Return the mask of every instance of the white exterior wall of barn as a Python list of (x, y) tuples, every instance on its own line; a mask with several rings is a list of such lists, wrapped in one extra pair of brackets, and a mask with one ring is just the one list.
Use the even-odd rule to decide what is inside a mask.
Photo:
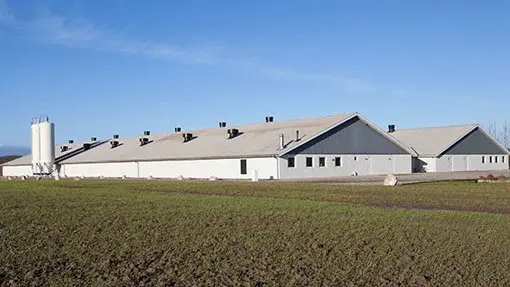
[[(288, 167), (288, 160), (284, 158), (279, 158), (280, 178), (284, 179), (301, 178), (310, 178), (329, 177), (348, 176), (353, 175), (355, 171), (357, 175), (384, 174), (392, 173), (399, 174), (411, 173), (412, 159), (412, 155), (341, 155), (299, 154), (294, 157), (295, 163), (294, 167)], [(313, 167), (306, 167), (306, 158), (312, 158)], [(319, 166), (319, 158), (325, 157), (325, 166)], [(340, 166), (335, 166), (335, 158), (339, 157), (341, 162)]]
[(504, 154), (494, 155), (447, 155), (447, 154), (435, 159), (435, 171), (439, 172), (458, 171), (478, 171), (501, 170), (507, 170), (509, 166), (508, 165), (509, 156)]
[(61, 167), (61, 176), (76, 177), (97, 177), (101, 176), (106, 177), (116, 178), (125, 176), (129, 178), (145, 178), (149, 177), (160, 178), (175, 178), (181, 176), (188, 178), (208, 178), (212, 176), (219, 178), (232, 179), (251, 179), (256, 169), (258, 178), (263, 179), (277, 178), (277, 162), (276, 158), (246, 158), (246, 174), (241, 174), (241, 158), (237, 159), (219, 159), (185, 160), (153, 161), (132, 162), (110, 163), (88, 163), (66, 164)]
[(238, 159), (213, 159), (191, 160), (155, 161), (140, 162), (140, 177), (173, 178), (180, 176), (192, 178), (208, 178), (213, 176), (218, 178), (233, 179), (251, 179), (255, 169), (259, 179), (274, 179), (278, 178), (277, 165), (277, 158), (246, 158), (246, 174), (241, 174), (241, 162), (242, 158)]
[(30, 165), (23, 165), (19, 166), (3, 166), (2, 168), (2, 172), (3, 176), (7, 177), (10, 176), (32, 176), (33, 172), (32, 171), (32, 166)]
[(131, 178), (138, 178), (138, 164), (135, 162), (123, 162), (121, 163), (86, 163), (66, 164), (62, 165), (60, 172), (60, 176), (77, 177), (101, 177), (99, 176), (108, 177), (112, 177), (112, 178), (125, 176)]

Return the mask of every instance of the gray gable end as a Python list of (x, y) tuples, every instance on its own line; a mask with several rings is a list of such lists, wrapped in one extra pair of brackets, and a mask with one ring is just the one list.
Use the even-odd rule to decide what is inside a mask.
[(478, 128), (476, 128), (466, 136), (459, 141), (442, 154), (448, 154), (452, 155), (459, 154), (506, 154), (507, 152), (494, 142)]
[(288, 155), (305, 154), (409, 154), (408, 152), (372, 128), (358, 117), (355, 117), (336, 127), (289, 152)]

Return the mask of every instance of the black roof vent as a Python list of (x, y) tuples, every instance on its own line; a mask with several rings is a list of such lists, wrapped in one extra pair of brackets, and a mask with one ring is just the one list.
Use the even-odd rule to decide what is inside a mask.
[(68, 150), (70, 148), (68, 146), (64, 145), (60, 147), (61, 152), (64, 152)]
[(395, 132), (395, 125), (388, 125), (388, 133), (391, 133)]
[(272, 116), (266, 116), (265, 119), (266, 123), (269, 123), (274, 121), (274, 117)]
[(74, 140), (68, 140), (69, 145), (70, 144), (73, 144), (74, 142)]
[(144, 131), (144, 136), (150, 136), (150, 131)]
[(83, 145), (83, 149), (86, 150), (90, 149), (91, 148), (91, 144), (89, 143), (84, 143)]
[(181, 128), (179, 127), (175, 127), (175, 132), (177, 133), (181, 132)]
[(191, 141), (193, 138), (193, 134), (191, 133), (184, 133), (183, 136), (183, 142), (185, 143)]
[(119, 139), (119, 135), (118, 134), (114, 134), (113, 137), (113, 139)]
[(149, 139), (145, 137), (139, 139), (140, 143), (140, 146), (143, 146), (149, 143)]
[(97, 141), (97, 138), (95, 137), (91, 137), (91, 141), (93, 142)]
[(236, 137), (240, 134), (238, 129), (232, 128), (234, 129), (229, 129), (227, 130), (229, 137), (227, 138), (231, 139)]
[(111, 147), (112, 149), (119, 146), (119, 141), (110, 141)]
[(219, 126), (220, 128), (225, 127), (226, 127), (226, 124), (228, 123), (224, 122), (219, 122)]

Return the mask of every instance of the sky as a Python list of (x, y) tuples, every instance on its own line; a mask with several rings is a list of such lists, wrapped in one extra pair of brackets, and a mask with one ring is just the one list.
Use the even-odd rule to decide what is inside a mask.
[(510, 16), (510, 1), (492, 1), (320, 0), (258, 1), (216, 0), (149, 1), (121, 0), (88, 1), (82, 0), (0, 0), (0, 145), (30, 145), (30, 118), (46, 114), (56, 124), (56, 142), (88, 140), (92, 136), (107, 138), (114, 134), (137, 136), (147, 129), (155, 133), (172, 131), (177, 126), (187, 129), (215, 127), (219, 121), (227, 121), (228, 125), (261, 122), (267, 114), (278, 120), (321, 116), (358, 111), (382, 128), (394, 123), (398, 128), (496, 122), (509, 118), (510, 94)]

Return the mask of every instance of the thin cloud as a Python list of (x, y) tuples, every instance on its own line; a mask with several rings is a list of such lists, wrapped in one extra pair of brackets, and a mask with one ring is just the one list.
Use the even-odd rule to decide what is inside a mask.
[(7, 1), (1, 0), (0, 1), (0, 21), (8, 21), (12, 19), (13, 17), (12, 12), (6, 2)]
[(47, 12), (45, 15), (22, 23), (23, 29), (26, 35), (35, 40), (47, 44), (75, 48), (79, 48), (110, 52), (114, 52), (142, 56), (155, 59), (176, 60), (187, 62), (206, 63), (213, 62), (219, 49), (218, 47), (214, 47), (201, 49), (188, 48), (188, 49), (165, 43), (154, 43), (147, 41), (134, 40), (127, 38), (120, 34), (99, 26), (85, 18), (69, 18)]
[(264, 65), (252, 60), (237, 60), (235, 61), (230, 61), (230, 64), (235, 67), (248, 73), (254, 73), (271, 79), (288, 81), (309, 82), (339, 86), (340, 87), (347, 92), (360, 93), (372, 93), (377, 91), (377, 87), (371, 84), (361, 80), (347, 77), (338, 74), (326, 73), (301, 72), (289, 69), (267, 66), (269, 65)]
[(168, 43), (159, 43), (129, 38), (122, 34), (96, 24), (88, 19), (80, 17), (66, 17), (55, 14), (48, 10), (44, 11), (33, 19), (25, 20), (17, 18), (8, 7), (6, 0), (0, 0), (0, 18), (1, 22), (19, 30), (23, 36), (43, 44), (79, 49), (86, 49), (90, 50), (124, 54), (160, 60), (173, 60), (187, 63), (202, 64), (210, 64), (226, 66), (236, 70), (275, 80), (306, 82), (334, 85), (347, 92), (358, 93), (371, 93), (376, 91), (376, 87), (363, 81), (329, 73), (316, 73), (302, 72), (263, 64), (258, 61), (241, 59), (225, 55), (225, 48), (220, 46), (188, 47), (179, 46)]

